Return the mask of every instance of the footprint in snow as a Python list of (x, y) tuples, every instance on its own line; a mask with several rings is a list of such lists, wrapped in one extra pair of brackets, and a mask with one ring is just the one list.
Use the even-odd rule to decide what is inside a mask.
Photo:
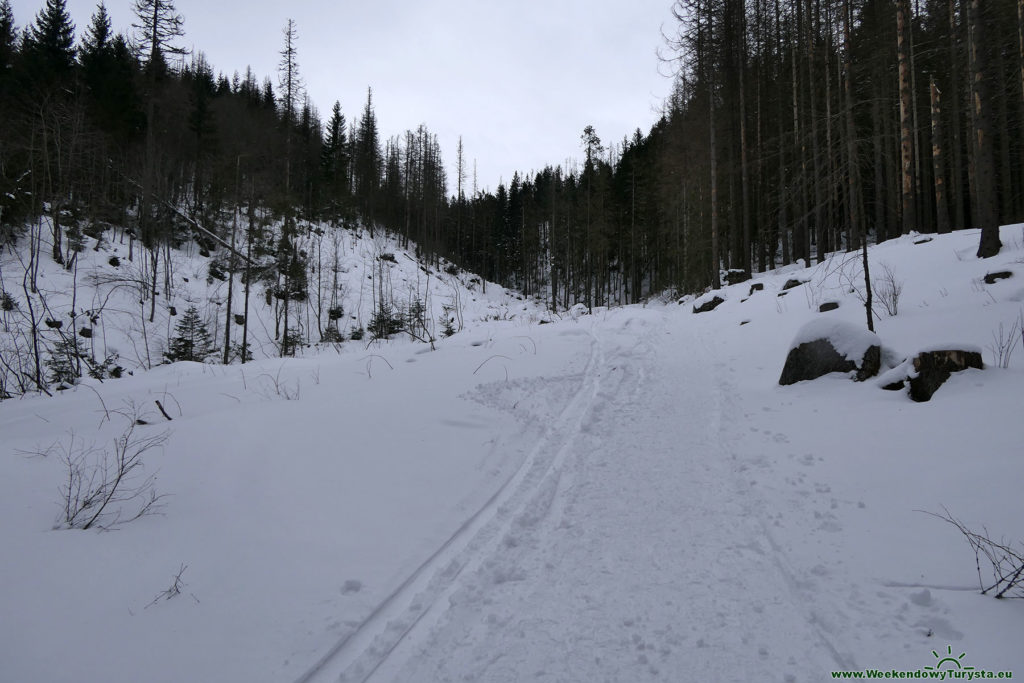
[(929, 589), (926, 588), (919, 592), (912, 593), (910, 596), (910, 601), (914, 604), (923, 607), (927, 607), (933, 604), (933, 599)]

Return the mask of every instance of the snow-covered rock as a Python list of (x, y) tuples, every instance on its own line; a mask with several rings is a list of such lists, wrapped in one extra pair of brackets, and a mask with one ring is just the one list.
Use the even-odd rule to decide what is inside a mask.
[(876, 375), (881, 365), (881, 345), (876, 334), (841, 320), (817, 319), (803, 326), (798, 332), (792, 343), (779, 381), (780, 385), (789, 385), (804, 380), (815, 379), (831, 372), (845, 372), (856, 371), (859, 382)]
[(693, 314), (708, 312), (712, 311), (726, 300), (716, 294), (714, 295), (708, 295), (697, 300), (693, 307)]

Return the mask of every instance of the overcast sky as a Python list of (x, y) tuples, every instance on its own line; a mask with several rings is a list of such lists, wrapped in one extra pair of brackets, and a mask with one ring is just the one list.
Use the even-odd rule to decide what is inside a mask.
[[(250, 64), (260, 80), (270, 75), (276, 83), (285, 22), (290, 17), (297, 22), (299, 67), (310, 97), (326, 120), (336, 99), (350, 123), (363, 111), (367, 87), (371, 85), (382, 138), (398, 135), (423, 123), (438, 136), (444, 152), (450, 192), (455, 192), (455, 152), (461, 134), (470, 173), (476, 159), (480, 189), (495, 189), (500, 178), (509, 182), (515, 170), (528, 171), (581, 158), (579, 138), (585, 125), (593, 125), (605, 144), (630, 135), (638, 126), (645, 134), (657, 119), (657, 112), (672, 85), (655, 53), (662, 44), (661, 27), (671, 28), (671, 0), (395, 0), (265, 2), (261, 0), (174, 0), (186, 23), (183, 46), (205, 52), (214, 69), (230, 76)], [(127, 31), (133, 19), (130, 0), (106, 0), (115, 31)], [(80, 39), (99, 0), (67, 0)], [(46, 0), (13, 0), (16, 20), (20, 28), (33, 21)]]

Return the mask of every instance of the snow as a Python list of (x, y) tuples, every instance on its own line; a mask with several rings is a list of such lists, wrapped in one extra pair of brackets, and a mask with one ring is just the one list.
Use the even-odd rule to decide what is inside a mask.
[(845, 321), (828, 318), (819, 318), (807, 323), (800, 328), (790, 346), (790, 350), (794, 349), (803, 344), (822, 339), (828, 340), (836, 351), (845, 358), (858, 363), (862, 361), (867, 350), (873, 346), (880, 346), (878, 338), (876, 334), (856, 325)]
[[(823, 680), (834, 670), (920, 670), (948, 647), (977, 669), (1024, 672), (1024, 602), (980, 596), (973, 553), (956, 529), (926, 513), (948, 512), (996, 538), (1024, 541), (1020, 405), (1024, 378), (1024, 352), (999, 369), (990, 350), (993, 330), (1021, 314), (1017, 286), (980, 283), (981, 275), (1024, 260), (1023, 226), (1006, 226), (1001, 255), (983, 262), (973, 257), (977, 231), (957, 232), (916, 246), (911, 235), (871, 249), (872, 267), (887, 263), (905, 285), (896, 317), (879, 311), (875, 327), (884, 345), (906, 352), (954, 337), (982, 349), (987, 369), (956, 373), (927, 404), (837, 376), (780, 388), (776, 380), (793, 339), (805, 325), (865, 324), (857, 288), (860, 255), (755, 276), (766, 288), (746, 298), (751, 282), (723, 288), (725, 304), (701, 316), (671, 301), (556, 317), (495, 287), (458, 291), (467, 303), (466, 330), (430, 346), (403, 340), (311, 348), (299, 359), (262, 358), (244, 367), (179, 363), (100, 383), (92, 380), (53, 398), (32, 396), (0, 402), (0, 611), (0, 658), (4, 680), (88, 681), (536, 681)], [(140, 434), (168, 433), (166, 446), (143, 457), (165, 502), (163, 511), (108, 531), (54, 530), (64, 469), (57, 455), (32, 455), (70, 434), (103, 448), (136, 412), (146, 420)], [(421, 272), (398, 248), (393, 281)], [(791, 276), (807, 281), (802, 293), (774, 296)], [(165, 597), (177, 573), (185, 565), (180, 595)], [(363, 268), (361, 256), (352, 263), (351, 294)], [(817, 313), (824, 299), (842, 303), (836, 311)], [(182, 256), (182, 268), (201, 269), (201, 260)], [(4, 262), (4, 287), (15, 272)]]

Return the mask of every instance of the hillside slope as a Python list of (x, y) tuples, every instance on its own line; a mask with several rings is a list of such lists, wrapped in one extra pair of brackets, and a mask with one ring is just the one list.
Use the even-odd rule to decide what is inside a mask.
[[(129, 232), (110, 228), (79, 236), (79, 251), (64, 249), (65, 268), (52, 260), (49, 218), (44, 218), (14, 245), (0, 251), (0, 353), (9, 361), (0, 367), (0, 391), (14, 396), (34, 387), (34, 349), (37, 343), (46, 386), (61, 384), (45, 364), (77, 338), (87, 366), (121, 366), (125, 372), (151, 368), (165, 362), (165, 355), (185, 312), (194, 305), (213, 342), (209, 360), (222, 358), (225, 326), (231, 326), (231, 357), (238, 361), (243, 334), (241, 323), (248, 317), (247, 342), (252, 359), (280, 357), (285, 318), (280, 292), (284, 288), (272, 257), (255, 255), (251, 289), (247, 306), (242, 261), (236, 260), (231, 293), (231, 316), (227, 316), (229, 255), (226, 249), (207, 251), (208, 240), (181, 244), (179, 249), (158, 249), (154, 276), (153, 253), (132, 240)], [(489, 319), (546, 319), (542, 308), (514, 293), (460, 270), (440, 258), (436, 266), (419, 262), (414, 244), (403, 250), (398, 239), (383, 233), (306, 224), (296, 244), (306, 263), (304, 297), (290, 302), (288, 325), (297, 342), (287, 355), (303, 355), (322, 341), (361, 341), (363, 347), (374, 334), (370, 327), (378, 313), (385, 310), (421, 340), (435, 339), (477, 321)], [(265, 225), (263, 241), (280, 229), (280, 225)], [(32, 328), (39, 330), (38, 340), (32, 339)], [(239, 254), (247, 253), (239, 239)], [(254, 238), (254, 254), (260, 241)]]

